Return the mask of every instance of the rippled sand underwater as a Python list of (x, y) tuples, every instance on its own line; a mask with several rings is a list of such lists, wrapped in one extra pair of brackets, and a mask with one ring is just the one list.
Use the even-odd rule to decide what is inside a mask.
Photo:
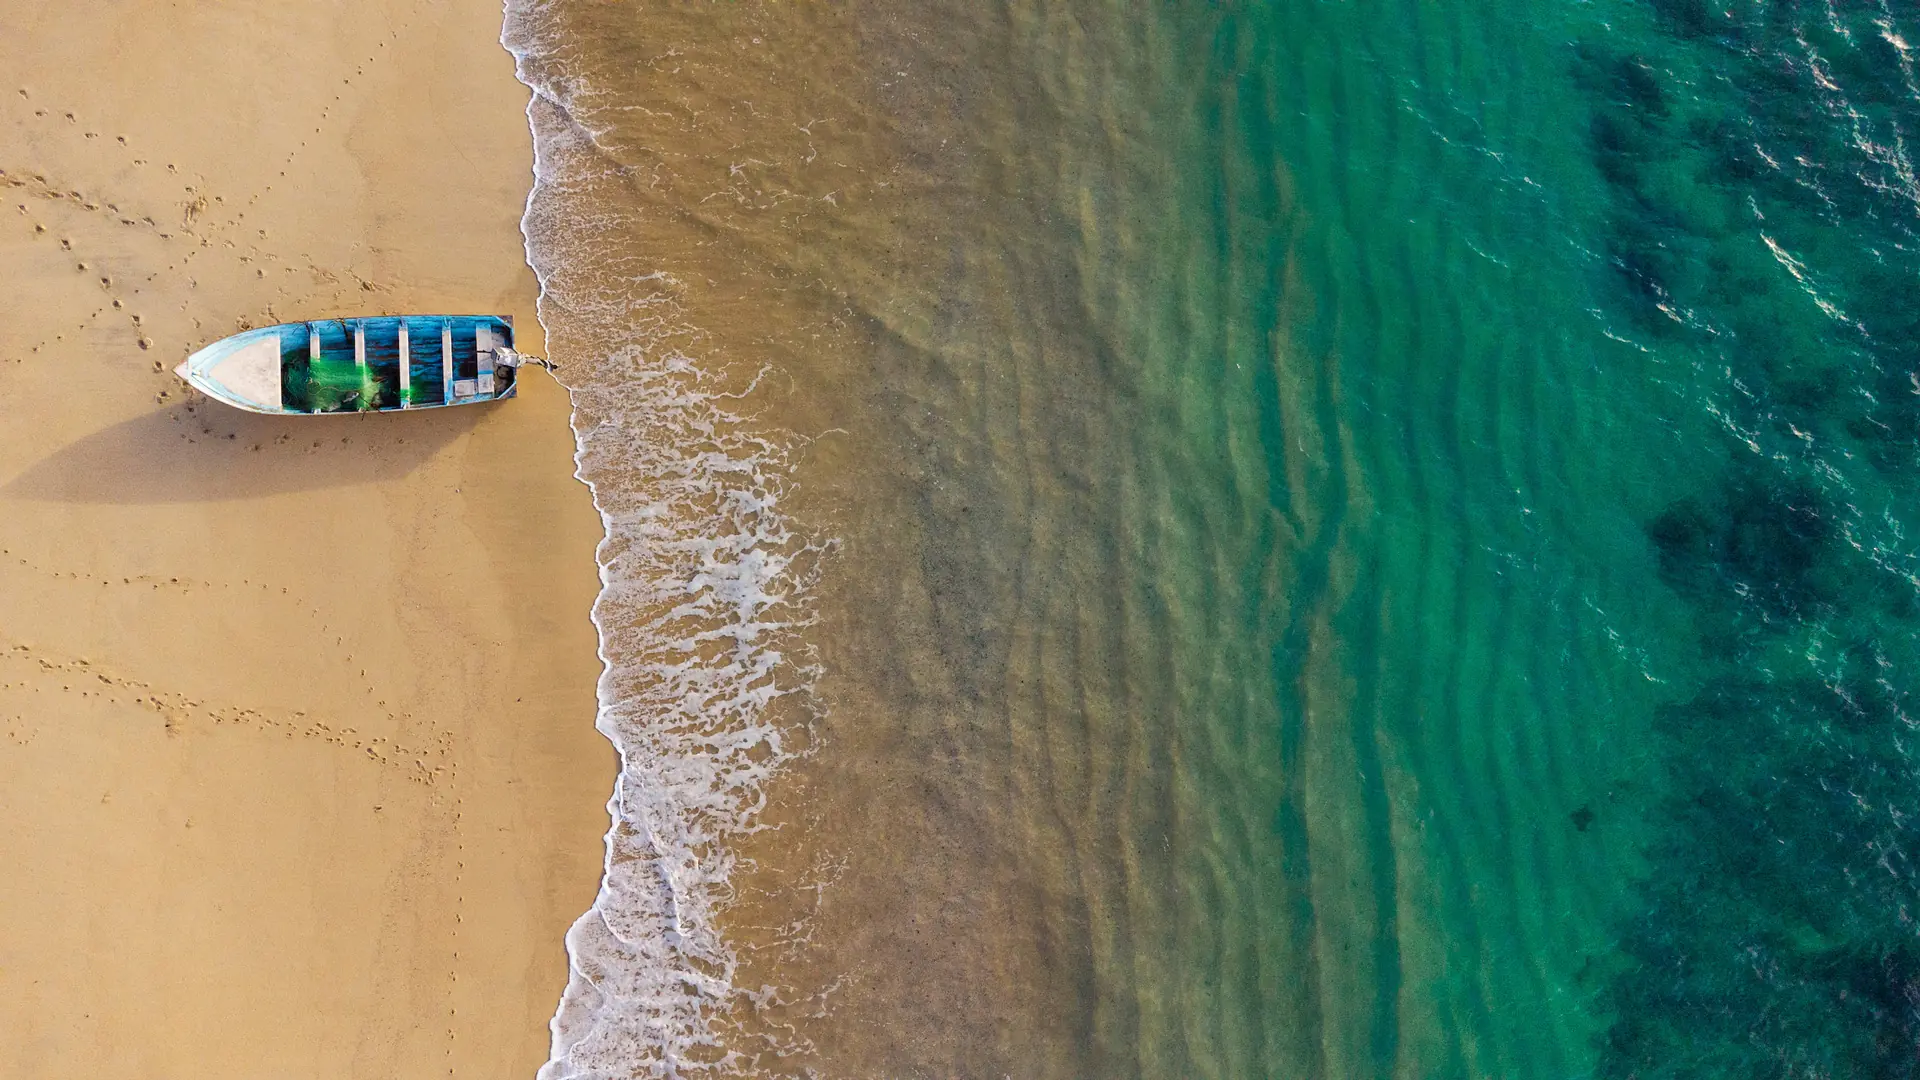
[(1913, 1075), (1920, 1009), (1907, 826), (1916, 801), (1907, 700), (1915, 666), (1920, 321), (1914, 318), (1918, 16), (1889, 4), (1511, 3), (939, 3), (611, 5), (555, 0), (508, 6), (542, 159), (526, 225), (554, 350), (576, 392), (582, 468), (605, 514), (602, 726), (626, 752), (607, 890), (571, 940), (576, 966), (548, 1075), (1691, 1077)]

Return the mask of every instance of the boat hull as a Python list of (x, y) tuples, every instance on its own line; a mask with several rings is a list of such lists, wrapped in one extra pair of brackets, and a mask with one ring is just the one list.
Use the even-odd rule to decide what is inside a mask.
[(192, 354), (175, 371), (193, 387), (213, 399), (242, 410), (269, 415), (332, 415), (367, 412), (395, 412), (485, 403), (515, 396), (517, 385), (511, 317), (481, 315), (410, 315), (310, 321), (257, 328), (217, 341)]

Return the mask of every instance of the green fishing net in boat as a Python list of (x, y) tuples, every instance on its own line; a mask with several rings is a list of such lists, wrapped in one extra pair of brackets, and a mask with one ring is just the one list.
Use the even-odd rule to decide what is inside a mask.
[(299, 386), (294, 387), (295, 399), (303, 411), (319, 413), (372, 410), (381, 407), (382, 389), (380, 380), (372, 368), (351, 361), (319, 357), (310, 361)]

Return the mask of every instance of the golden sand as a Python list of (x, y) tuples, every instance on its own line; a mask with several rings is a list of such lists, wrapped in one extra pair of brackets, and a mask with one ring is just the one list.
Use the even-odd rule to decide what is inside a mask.
[(541, 351), (516, 221), (531, 177), (524, 91), (496, 40), (501, 12), (485, 0), (450, 7), (397, 0), (205, 5), (0, 2), (0, 328), (0, 895), (0, 1041), (9, 1077), (326, 1077), (529, 1076), (546, 1055), (546, 1024), (566, 975), (561, 934), (594, 895), (614, 755), (592, 728), (597, 661), (589, 622), (599, 522), (572, 472), (565, 392), (533, 371), (514, 402), (401, 416), (279, 419), (244, 415), (190, 396), (169, 370), (194, 348), (246, 326), (334, 315), (450, 311), (511, 312), (529, 351)]

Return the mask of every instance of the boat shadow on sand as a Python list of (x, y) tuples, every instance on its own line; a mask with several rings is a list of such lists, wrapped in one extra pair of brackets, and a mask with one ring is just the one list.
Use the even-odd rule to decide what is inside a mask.
[(203, 401), (178, 405), (105, 428), (58, 449), (0, 487), (0, 497), (47, 502), (126, 504), (235, 500), (403, 478), (475, 425), (489, 409), (456, 408), (404, 413), (329, 416), (270, 416), (228, 410)]

